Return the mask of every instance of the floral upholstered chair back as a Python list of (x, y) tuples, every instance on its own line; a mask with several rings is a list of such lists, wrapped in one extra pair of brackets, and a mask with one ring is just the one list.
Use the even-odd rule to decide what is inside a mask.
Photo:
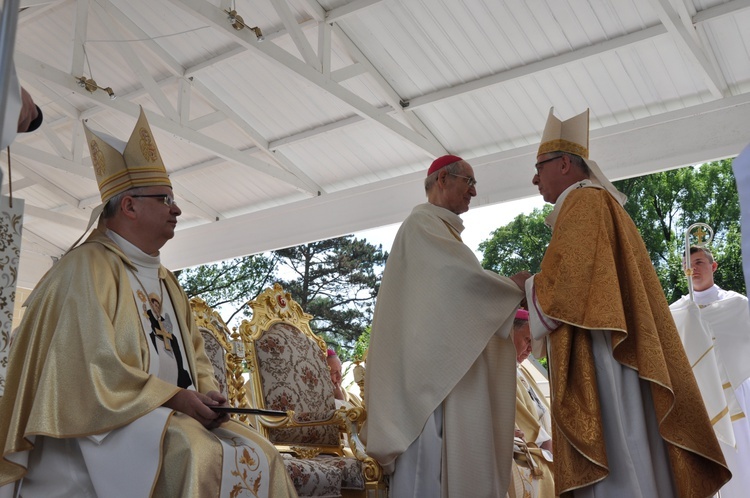
[[(198, 297), (190, 298), (190, 306), (198, 328), (204, 341), (204, 348), (209, 359), (213, 365), (215, 377), (221, 392), (232, 406), (249, 407), (249, 403), (244, 388), (244, 380), (242, 376), (244, 353), (244, 344), (237, 335), (233, 338), (227, 326), (219, 314)], [(248, 416), (243, 414), (231, 416), (243, 422), (248, 422)]]
[[(303, 312), (301, 308), (278, 283), (273, 288), (267, 289), (252, 303), (253, 317), (250, 322), (244, 321), (240, 327), (240, 333), (248, 346), (248, 362), (254, 386), (253, 392), (259, 397), (258, 405), (268, 409), (285, 411), (294, 410), (296, 421), (305, 422), (329, 420), (336, 409), (330, 373), (326, 360), (326, 343), (314, 334), (308, 325), (312, 316)], [(332, 449), (340, 447), (340, 430), (335, 424), (303, 427), (273, 428), (268, 430), (268, 438), (276, 445), (312, 446)]]
[(209, 307), (206, 302), (196, 296), (190, 300), (191, 309), (204, 342), (204, 346), (206, 353), (214, 368), (214, 373), (221, 392), (224, 396), (228, 397), (227, 369), (227, 363), (226, 356), (230, 349), (223, 321), (215, 310)]

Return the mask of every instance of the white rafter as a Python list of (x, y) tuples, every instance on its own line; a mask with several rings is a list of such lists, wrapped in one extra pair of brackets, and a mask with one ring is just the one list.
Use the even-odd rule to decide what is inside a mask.
[[(317, 191), (310, 191), (305, 183), (290, 173), (270, 165), (223, 143), (150, 111), (146, 111), (150, 125), (178, 136), (208, 151), (235, 163), (248, 167), (289, 184), (302, 191), (317, 195)], [(79, 87), (72, 76), (20, 52), (16, 52), (15, 61), (18, 68), (33, 74), (39, 78), (45, 79), (96, 103), (101, 106), (107, 107), (129, 115), (135, 118), (139, 112), (139, 106), (123, 99), (111, 100), (101, 92), (89, 93)]]
[(309, 190), (316, 192), (319, 195), (324, 192), (323, 187), (318, 184), (309, 177), (281, 152), (274, 152), (268, 148), (268, 140), (264, 137), (247, 121), (246, 117), (239, 114), (219, 96), (204, 85), (198, 78), (193, 80), (193, 84), (200, 93), (204, 97), (218, 110), (238, 126), (241, 130), (247, 134), (259, 150), (265, 154), (271, 161), (290, 171), (307, 184)]
[[(123, 30), (118, 21), (110, 30), (111, 35), (117, 40), (123, 43), (118, 43), (118, 51), (146, 90), (152, 99), (167, 118), (176, 122), (180, 121), (178, 113), (152, 76), (128, 41), (128, 36), (125, 35)], [(110, 16), (96, 1), (92, 6), (105, 19), (108, 17), (116, 21), (125, 16), (121, 15)]]
[(305, 62), (311, 67), (317, 71), (321, 71), (321, 63), (299, 26), (286, 0), (271, 0), (272, 5), (282, 21), (294, 44), (301, 54)]
[(681, 49), (694, 63), (696, 69), (700, 71), (710, 92), (717, 98), (723, 97), (727, 90), (727, 84), (720, 72), (716, 70), (717, 65), (713, 57), (705, 50), (690, 23), (690, 30), (686, 27), (678, 13), (668, 0), (652, 0), (653, 5), (662, 23), (667, 29), (676, 43)]
[[(84, 68), (85, 56), (85, 42), (87, 38), (88, 14), (89, 0), (78, 0), (76, 3), (76, 18), (73, 45), (73, 51), (71, 67), (71, 74), (81, 76), (89, 72)], [(90, 73), (88, 77), (93, 77)]]
[(433, 156), (439, 156), (442, 152), (442, 147), (436, 147), (434, 143), (415, 131), (389, 116), (380, 114), (375, 107), (365, 100), (314, 69), (274, 44), (258, 42), (253, 33), (246, 30), (238, 31), (233, 29), (220, 9), (203, 0), (169, 0), (173, 3), (186, 9), (216, 28), (235, 38), (238, 42), (249, 48), (255, 49), (270, 59), (300, 76), (352, 107), (354, 111), (366, 118), (374, 121)]

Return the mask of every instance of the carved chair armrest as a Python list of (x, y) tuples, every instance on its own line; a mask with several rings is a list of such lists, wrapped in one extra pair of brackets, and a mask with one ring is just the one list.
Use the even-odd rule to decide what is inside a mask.
[(331, 410), (324, 412), (302, 412), (298, 414), (291, 410), (287, 410), (287, 417), (268, 417), (262, 416), (257, 418), (265, 427), (277, 429), (285, 428), (313, 427), (317, 426), (334, 425), (338, 426), (343, 430), (345, 422), (345, 415), (343, 411), (337, 410)]

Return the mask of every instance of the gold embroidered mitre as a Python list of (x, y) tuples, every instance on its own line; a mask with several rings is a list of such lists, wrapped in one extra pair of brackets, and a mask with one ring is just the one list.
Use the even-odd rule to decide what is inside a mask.
[(554, 152), (565, 152), (580, 156), (587, 160), (589, 155), (589, 109), (565, 121), (562, 121), (554, 115), (554, 106), (549, 111), (548, 119), (542, 137), (541, 143), (538, 151), (537, 156), (547, 153)]
[(93, 132), (84, 122), (84, 128), (93, 166), (102, 200), (104, 204), (114, 196), (131, 188), (150, 186), (165, 186), (172, 187), (149, 125), (142, 107), (141, 106), (139, 118), (127, 143), (105, 134)]
[(603, 173), (596, 162), (589, 158), (589, 109), (569, 119), (562, 121), (554, 115), (554, 107), (551, 107), (542, 137), (537, 156), (554, 152), (561, 152), (573, 154), (582, 157), (590, 171), (591, 180), (608, 190), (618, 201), (622, 206), (628, 198), (616, 189)]

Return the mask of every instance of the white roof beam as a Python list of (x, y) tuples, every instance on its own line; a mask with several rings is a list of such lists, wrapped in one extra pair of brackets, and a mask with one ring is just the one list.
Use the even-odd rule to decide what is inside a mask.
[(199, 130), (213, 125), (225, 121), (228, 117), (220, 111), (214, 111), (216, 112), (209, 113), (200, 117), (192, 119), (188, 124), (188, 127), (195, 130)]
[[(220, 212), (215, 210), (204, 201), (201, 195), (196, 195), (182, 186), (181, 186), (175, 190), (175, 194), (178, 200), (178, 206), (182, 208), (186, 211), (190, 211), (204, 219), (212, 222), (214, 221), (218, 221), (225, 218)], [(189, 204), (189, 207), (184, 205), (183, 201)]]
[(134, 22), (123, 12), (108, 0), (97, 0), (97, 2), (106, 13), (137, 38), (166, 64), (169, 69), (174, 75), (179, 76), (184, 73), (184, 67), (165, 49), (154, 40), (152, 36), (145, 32), (143, 28)]
[(212, 68), (215, 65), (245, 53), (248, 49), (242, 46), (238, 46), (230, 50), (223, 52), (221, 55), (207, 59), (185, 69), (183, 76), (188, 78), (197, 74), (204, 70)]
[(653, 6), (662, 23), (667, 29), (675, 42), (689, 59), (693, 61), (695, 66), (701, 73), (710, 92), (717, 98), (723, 98), (727, 90), (727, 84), (720, 72), (716, 70), (717, 64), (709, 54), (701, 45), (692, 24), (689, 30), (683, 22), (679, 14), (670, 3), (669, 0), (652, 0)]
[(21, 0), (20, 5), (21, 10), (18, 17), (18, 25), (20, 26), (26, 22), (34, 20), (35, 17), (52, 8), (65, 3), (72, 3), (76, 0), (59, 0), (51, 1), (39, 0), (41, 1), (33, 0)]
[(24, 214), (30, 216), (52, 222), (78, 230), (82, 232), (86, 229), (87, 224), (87, 220), (66, 215), (50, 210), (37, 207), (26, 203), (24, 207)]
[(271, 0), (271, 4), (275, 9), (297, 49), (300, 53), (307, 64), (314, 69), (319, 72), (321, 71), (321, 62), (318, 58), (307, 39), (300, 28), (286, 0)]
[(15, 161), (13, 167), (21, 173), (26, 178), (28, 178), (47, 190), (52, 194), (71, 207), (77, 208), (79, 203), (78, 199), (59, 187), (53, 182), (45, 178), (44, 176), (37, 173), (20, 161)]
[[(73, 46), (73, 52), (71, 66), (71, 74), (79, 76), (84, 75), (85, 47), (85, 43), (87, 36), (88, 12), (89, 4), (89, 0), (78, 0), (76, 3), (76, 15), (74, 35)], [(90, 75), (88, 77), (94, 77)]]
[(308, 11), (315, 21), (320, 22), (324, 21), (326, 16), (326, 12), (324, 8), (319, 4), (317, 0), (305, 0), (305, 3), (308, 5), (309, 9)]
[(707, 21), (715, 19), (727, 15), (732, 15), (746, 9), (750, 9), (750, 0), (731, 0), (731, 1), (714, 6), (696, 13), (693, 17), (692, 22), (697, 25)]
[[(667, 33), (667, 29), (662, 23), (645, 29), (608, 40), (600, 43), (519, 67), (458, 85), (442, 89), (417, 97), (408, 100), (408, 109), (415, 109), (424, 105), (429, 105), (477, 90), (500, 84), (532, 74), (579, 61), (633, 44), (649, 40)], [(699, 12), (693, 17), (693, 22), (699, 24), (726, 15), (732, 15), (742, 10), (750, 8), (750, 0), (734, 0)]]
[(72, 153), (62, 141), (56, 133), (49, 127), (41, 127), (41, 131), (44, 136), (62, 158), (67, 160), (72, 161)]
[[(67, 248), (62, 248), (44, 238), (36, 233), (32, 228), (24, 227), (22, 234), (23, 240), (39, 246), (39, 248), (43, 251), (43, 255), (48, 256), (56, 260), (63, 255)], [(46, 267), (39, 276), (40, 278), (46, 270)], [(24, 242), (21, 243), (25, 250)]]
[(333, 23), (341, 20), (349, 16), (359, 14), (363, 11), (382, 2), (384, 0), (355, 0), (336, 8), (332, 9), (326, 13), (326, 22)]
[(34, 148), (23, 143), (17, 142), (13, 144), (12, 151), (17, 155), (43, 164), (57, 169), (61, 171), (87, 179), (93, 179), (93, 171), (80, 163), (76, 163), (71, 160)]
[(442, 89), (408, 100), (407, 105), (409, 109), (414, 109), (424, 105), (432, 104), (478, 90), (510, 81), (533, 74), (571, 63), (630, 45), (641, 42), (666, 33), (666, 28), (660, 24), (645, 29), (615, 38), (590, 46), (521, 66), (489, 76), (481, 78), (451, 87)]
[[(259, 172), (289, 184), (304, 192), (317, 194), (317, 192), (310, 192), (304, 182), (290, 173), (270, 165), (241, 152), (217, 140), (211, 138), (150, 111), (146, 111), (150, 125), (182, 138), (216, 155), (241, 165), (249, 167)], [(49, 66), (16, 50), (15, 58), (16, 66), (41, 78), (50, 81), (99, 105), (113, 109), (129, 115), (136, 119), (139, 113), (139, 106), (123, 99), (111, 100), (102, 92), (89, 93), (79, 87), (72, 76)]]
[(401, 104), (402, 98), (380, 73), (365, 55), (349, 37), (339, 26), (334, 25), (333, 29), (338, 39), (342, 42), (353, 58), (364, 66), (380, 87), (385, 92), (386, 100), (397, 113), (404, 117), (409, 124), (421, 135), (431, 142), (435, 148), (439, 153), (435, 156), (441, 156), (448, 153), (439, 141), (415, 113), (411, 112), (405, 112)]
[(119, 23), (119, 19), (125, 17), (121, 12), (111, 13), (107, 13), (97, 2), (92, 5), (99, 12), (103, 19), (110, 17), (117, 22), (114, 29), (110, 29), (110, 33), (121, 43), (117, 43), (118, 51), (137, 77), (150, 96), (165, 116), (172, 121), (179, 122), (179, 116), (176, 110), (159, 86), (141, 60), (137, 55), (130, 44), (129, 40), (124, 36), (123, 29)]
[(184, 126), (189, 124), (190, 116), (191, 93), (192, 87), (188, 80), (182, 77), (179, 82), (178, 105), (179, 110), (180, 124)]
[(194, 79), (193, 83), (201, 94), (216, 108), (223, 113), (244, 132), (248, 135), (253, 142), (271, 161), (284, 168), (290, 171), (307, 184), (309, 189), (315, 192), (319, 195), (324, 192), (323, 188), (310, 178), (282, 153), (269, 150), (268, 140), (264, 137), (241, 115), (235, 111), (233, 107), (225, 103), (223, 99), (204, 85), (198, 79)]
[(243, 45), (257, 50), (273, 61), (278, 63), (349, 105), (359, 114), (382, 125), (387, 129), (416, 146), (423, 149), (431, 155), (441, 155), (442, 147), (438, 148), (429, 140), (405, 125), (389, 116), (380, 114), (375, 107), (365, 100), (309, 66), (274, 44), (270, 43), (259, 43), (254, 34), (248, 31), (235, 31), (226, 20), (225, 15), (219, 9), (204, 0), (169, 0), (186, 9), (206, 22), (234, 37)]
[(367, 71), (366, 67), (362, 64), (358, 62), (354, 63), (340, 69), (331, 72), (331, 79), (337, 82), (345, 81), (347, 80), (366, 73)]
[(13, 180), (12, 185), (8, 184), (2, 184), (2, 195), (9, 195), (11, 186), (13, 192), (17, 192), (22, 190), (37, 185), (32, 179), (28, 178), (22, 178), (18, 180)]
[(330, 77), (331, 73), (331, 25), (324, 22), (318, 23), (318, 52), (321, 64), (321, 71), (325, 76)]

